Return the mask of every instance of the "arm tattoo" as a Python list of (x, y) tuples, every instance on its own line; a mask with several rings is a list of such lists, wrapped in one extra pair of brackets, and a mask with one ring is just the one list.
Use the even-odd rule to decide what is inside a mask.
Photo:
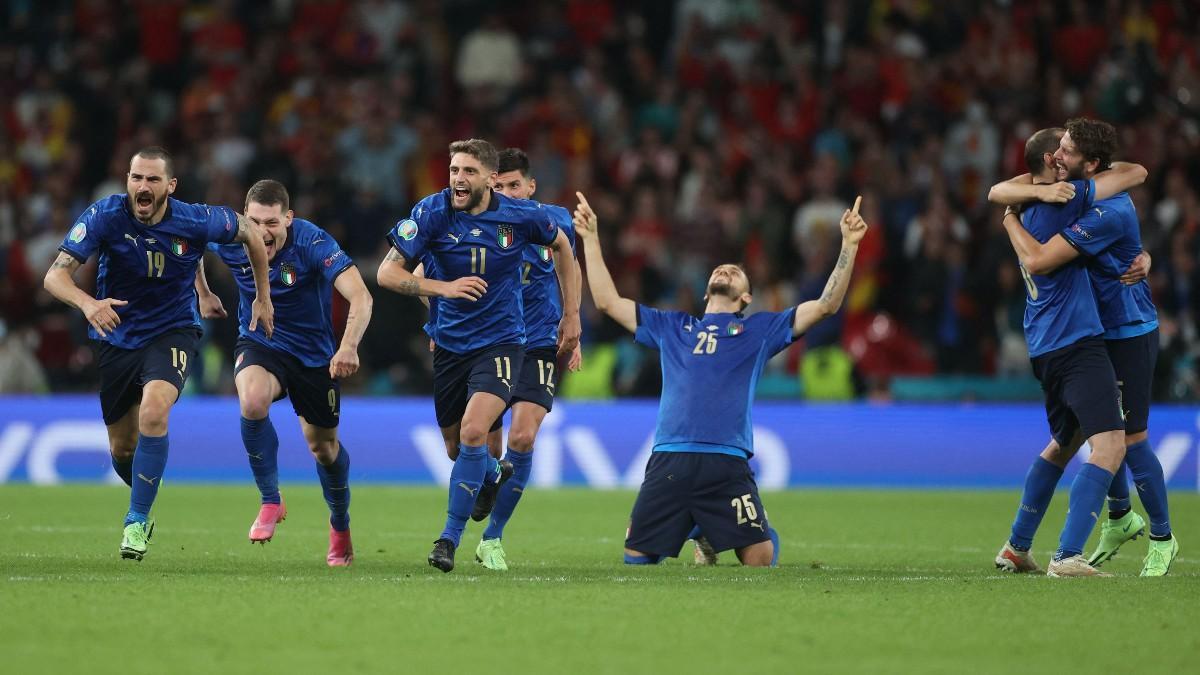
[(415, 296), (420, 295), (420, 284), (416, 279), (400, 281), (395, 291), (402, 295), (410, 295)]
[(833, 299), (834, 290), (838, 285), (840, 281), (840, 272), (836, 269), (832, 273), (822, 294), (820, 301), (823, 303), (830, 303)]
[(393, 247), (389, 251), (385, 258), (386, 261), (397, 262), (402, 264), (406, 261), (404, 257), (398, 250)]
[(249, 240), (248, 219), (241, 213), (237, 214), (238, 228), (235, 240), (243, 243)]
[(76, 262), (75, 258), (69, 254), (61, 252), (52, 264), (50, 269), (66, 269), (71, 270)]
[(840, 253), (839, 257), (836, 264), (836, 269), (839, 270), (845, 269), (849, 262), (849, 254), (844, 248)]

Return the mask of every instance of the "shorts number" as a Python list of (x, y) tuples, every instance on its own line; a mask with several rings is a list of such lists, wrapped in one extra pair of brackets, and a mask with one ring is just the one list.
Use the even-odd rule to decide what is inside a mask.
[(694, 354), (714, 354), (717, 348), (717, 340), (716, 335), (711, 333), (702, 332), (697, 335), (697, 343), (693, 351)]
[(737, 518), (737, 524), (740, 525), (757, 520), (757, 509), (752, 500), (752, 494), (746, 494), (738, 498), (731, 499), (731, 505), (735, 510)]
[(487, 249), (482, 247), (473, 247), (470, 249), (471, 267), (471, 274), (475, 274), (482, 275), (486, 273), (486, 255)]
[(150, 278), (156, 277), (161, 278), (165, 267), (165, 256), (163, 252), (150, 251), (146, 251), (147, 261), (147, 277)]
[(511, 368), (510, 357), (506, 356), (502, 357), (494, 357), (497, 371), (497, 378), (506, 380), (511, 379)]
[(186, 371), (187, 367), (187, 352), (179, 349), (175, 347), (171, 347), (172, 359), (172, 367), (173, 367), (182, 371)]
[(1022, 265), (1018, 265), (1028, 292), (1030, 299), (1034, 300), (1038, 300), (1038, 290), (1029, 272)]
[(329, 407), (331, 408), (331, 412), (336, 413), (337, 409), (337, 398), (335, 389), (331, 388), (328, 392), (327, 398)]
[(539, 359), (538, 362), (539, 380), (540, 384), (554, 386), (554, 382), (553, 378), (554, 374), (555, 363)]
[(531, 263), (523, 263), (522, 267), (521, 280), (521, 285), (528, 285), (530, 282), (529, 277), (532, 267)]

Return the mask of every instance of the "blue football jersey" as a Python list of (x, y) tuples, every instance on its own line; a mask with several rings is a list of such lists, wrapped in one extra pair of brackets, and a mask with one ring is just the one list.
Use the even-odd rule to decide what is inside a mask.
[(558, 226), (544, 206), (534, 201), (512, 199), (497, 193), (491, 195), (488, 209), (476, 216), (451, 208), (450, 189), (446, 189), (421, 200), (414, 208), (410, 218), (400, 221), (388, 234), (389, 243), (408, 260), (421, 260), (426, 253), (432, 254), (438, 273), (444, 281), (477, 275), (488, 283), (486, 293), (477, 300), (439, 298), (437, 305), (436, 337), (438, 345), (452, 352), (461, 354), (498, 344), (525, 343), (525, 329), (520, 281), (524, 248), (532, 244), (550, 245), (557, 236)]
[(779, 313), (761, 312), (746, 317), (730, 313), (716, 313), (697, 318), (680, 311), (663, 311), (638, 304), (636, 342), (659, 350), (663, 384), (653, 451), (706, 452), (748, 457), (753, 455), (751, 408), (757, 382), (767, 360), (792, 343), (795, 308)]
[(1133, 202), (1125, 192), (1095, 203), (1082, 217), (1062, 232), (1063, 236), (1088, 259), (1090, 275), (1106, 339), (1124, 339), (1148, 333), (1158, 327), (1156, 308), (1153, 303), (1148, 282), (1144, 280), (1132, 286), (1122, 284), (1119, 278), (1141, 251), (1140, 225)]
[[(1073, 344), (1084, 338), (1102, 334), (1103, 330), (1085, 261), (1080, 259), (1064, 265), (1047, 275), (1032, 275), (1021, 267), (1027, 290), (1027, 302), (1024, 320), (1024, 327), (1030, 356), (1035, 357)], [(1071, 201), (1065, 204), (1034, 203), (1021, 213), (1022, 226), (1042, 245), (1066, 229), (1092, 205), (1094, 198), (1094, 181), (1074, 181), (1076, 192)]]
[(98, 251), (97, 299), (110, 298), (127, 301), (128, 305), (113, 307), (122, 322), (104, 338), (89, 326), (89, 336), (124, 349), (137, 349), (167, 331), (188, 326), (201, 326), (194, 284), (196, 268), (208, 242), (227, 243), (237, 236), (237, 213), (225, 207), (186, 203), (170, 198), (163, 220), (150, 227), (134, 218), (128, 207), (126, 194), (114, 194), (93, 204), (77, 219), (58, 249), (83, 262)]
[(253, 269), (242, 244), (209, 245), (231, 269), (239, 290), (238, 318), (240, 335), (267, 347), (289, 353), (308, 367), (327, 367), (335, 351), (332, 321), (332, 290), (334, 280), (354, 263), (330, 235), (311, 222), (296, 217), (289, 227), (285, 242), (270, 262), (269, 277), (274, 314), (274, 333), (269, 341), (261, 325), (253, 332), (249, 329), (255, 292)]
[[(558, 337), (557, 330), (563, 313), (562, 300), (551, 249), (544, 245), (535, 244), (524, 248), (521, 278), (527, 349), (556, 346)], [(565, 232), (575, 255), (575, 235), (571, 215), (564, 207), (543, 204), (544, 208), (556, 222), (560, 230)]]

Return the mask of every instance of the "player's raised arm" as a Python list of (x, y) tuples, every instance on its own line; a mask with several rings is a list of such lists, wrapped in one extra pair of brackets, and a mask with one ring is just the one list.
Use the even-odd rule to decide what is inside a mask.
[(377, 271), (377, 283), (382, 287), (402, 295), (438, 297), (476, 301), (486, 292), (487, 284), (482, 278), (474, 276), (464, 277), (448, 282), (415, 276), (408, 268), (409, 261), (394, 246), (388, 252)]
[(357, 268), (352, 266), (337, 276), (334, 282), (334, 288), (349, 302), (349, 306), (345, 330), (338, 350), (330, 361), (330, 376), (335, 378), (346, 377), (355, 373), (359, 367), (358, 347), (369, 323), (373, 306), (373, 299)]
[(1099, 201), (1128, 190), (1143, 183), (1148, 175), (1148, 171), (1141, 164), (1126, 162), (1112, 162), (1109, 169), (1097, 174), (1094, 178), (1095, 186), (1095, 200)]
[[(574, 349), (567, 366), (569, 371), (577, 371), (581, 369), (582, 365), (582, 342), (580, 341)], [(582, 272), (581, 267), (577, 260), (574, 269), (573, 282), (576, 290), (577, 310), (582, 296)]]
[(1043, 275), (1048, 274), (1080, 255), (1079, 251), (1060, 235), (1055, 235), (1044, 245), (1037, 241), (1022, 225), (1014, 210), (1010, 207), (1006, 210), (1003, 225), (1023, 268), (1030, 274)]
[(206, 319), (227, 318), (227, 313), (219, 296), (212, 292), (207, 282), (205, 271), (205, 256), (202, 255), (197, 265), (194, 286), (197, 293), (201, 316)]
[(580, 288), (575, 282), (578, 264), (574, 257), (570, 242), (565, 232), (560, 228), (554, 241), (550, 246), (554, 261), (554, 267), (562, 297), (563, 312), (558, 331), (558, 352), (559, 356), (573, 351), (580, 342), (581, 329), (579, 312), (580, 302)]
[(634, 301), (620, 296), (603, 259), (598, 234), (598, 219), (582, 193), (576, 192), (579, 202), (573, 216), (573, 222), (578, 236), (583, 239), (585, 256), (587, 260), (587, 278), (596, 307), (632, 333), (637, 331), (637, 309)]
[(1050, 184), (1033, 184), (1031, 174), (1026, 173), (995, 185), (989, 191), (988, 198), (989, 202), (1010, 206), (1036, 201), (1048, 203), (1067, 203), (1075, 196), (1075, 186), (1069, 182), (1058, 182)]
[(269, 280), (269, 267), (268, 256), (261, 227), (239, 212), (238, 217), (238, 229), (235, 241), (243, 243), (252, 268), (256, 294), (251, 307), (252, 311), (249, 329), (254, 332), (261, 321), (266, 338), (272, 338), (274, 327), (274, 311)]
[(841, 250), (834, 268), (819, 299), (802, 303), (797, 306), (793, 326), (793, 335), (798, 337), (819, 321), (835, 314), (840, 308), (849, 285), (859, 244), (867, 232), (868, 226), (859, 214), (862, 198), (858, 195), (852, 209), (845, 211), (840, 222), (842, 237)]
[(73, 307), (80, 309), (91, 326), (103, 337), (122, 322), (114, 307), (125, 306), (127, 301), (112, 298), (96, 299), (78, 287), (73, 277), (74, 272), (81, 266), (81, 262), (74, 256), (64, 251), (60, 251), (58, 257), (51, 265), (44, 278), (44, 288), (57, 299)]

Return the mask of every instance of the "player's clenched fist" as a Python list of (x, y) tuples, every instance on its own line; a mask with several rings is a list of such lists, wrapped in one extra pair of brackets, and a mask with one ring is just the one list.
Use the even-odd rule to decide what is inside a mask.
[(576, 191), (579, 201), (573, 215), (573, 223), (577, 234), (586, 239), (595, 236), (598, 224), (596, 215), (583, 193)]
[(1073, 184), (1069, 182), (1058, 182), (1051, 184), (1039, 185), (1035, 186), (1038, 196), (1039, 201), (1047, 203), (1066, 203), (1075, 197), (1075, 188)]
[(444, 283), (442, 297), (454, 299), (463, 299), (475, 301), (484, 295), (487, 291), (487, 282), (481, 278), (476, 276), (468, 276)]
[(340, 378), (347, 377), (354, 374), (359, 369), (359, 358), (355, 349), (343, 346), (335, 354), (331, 360), (329, 370), (331, 378)]
[(840, 222), (840, 226), (844, 243), (853, 244), (858, 244), (863, 238), (868, 228), (868, 226), (859, 213), (862, 200), (861, 195), (858, 195), (852, 209), (845, 210)]

